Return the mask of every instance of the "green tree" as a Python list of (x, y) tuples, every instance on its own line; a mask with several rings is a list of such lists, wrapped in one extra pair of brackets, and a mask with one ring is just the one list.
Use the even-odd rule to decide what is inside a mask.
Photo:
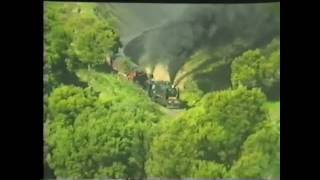
[(188, 106), (192, 107), (192, 106), (196, 105), (196, 104), (201, 98), (204, 94), (204, 92), (200, 90), (197, 84), (194, 80), (191, 80), (186, 83), (184, 88), (186, 88), (181, 92), (180, 99), (186, 102)]
[(70, 22), (69, 27), (72, 32), (72, 43), (70, 44), (69, 55), (74, 59), (76, 59), (83, 63), (87, 65), (97, 65), (102, 64), (106, 62), (106, 57), (111, 56), (116, 52), (117, 52), (120, 45), (119, 35), (115, 27), (104, 18), (99, 18), (95, 13), (95, 8), (83, 8), (77, 16), (70, 18)]
[(44, 72), (47, 77), (47, 82), (45, 82), (46, 89), (49, 94), (53, 89), (61, 84), (77, 84), (77, 77), (67, 69), (65, 62), (68, 56), (67, 51), (72, 39), (70, 35), (65, 29), (63, 22), (65, 22), (66, 18), (69, 14), (69, 6), (64, 7), (64, 6), (54, 3), (45, 3), (44, 14), (44, 67)]
[(271, 178), (280, 177), (280, 123), (279, 118), (276, 119), (272, 119), (267, 121), (262, 128), (255, 133), (249, 136), (243, 146), (241, 157), (235, 162), (229, 173), (229, 177), (244, 178), (271, 177)]
[(151, 136), (151, 129), (158, 120), (161, 113), (155, 109), (153, 103), (146, 98), (144, 101), (137, 101), (140, 99), (128, 95), (126, 98), (119, 98), (113, 97), (125, 95), (131, 87), (124, 83), (121, 91), (123, 92), (116, 95), (110, 93), (107, 101), (103, 101), (99, 98), (101, 93), (90, 87), (85, 89), (73, 86), (62, 86), (54, 90), (48, 99), (48, 114), (49, 118), (47, 143), (49, 148), (48, 159), (49, 166), (54, 170), (55, 175), (59, 177), (78, 178), (118, 178), (133, 177), (140, 178), (145, 177), (144, 166)]
[[(60, 87), (55, 89), (49, 97), (48, 100), (48, 107), (50, 115), (54, 118), (57, 116), (62, 115), (69, 117), (73, 119), (86, 107), (92, 105), (96, 100), (98, 98), (92, 95), (93, 91), (92, 91), (88, 88), (84, 90), (82, 88), (74, 86), (62, 86)], [(68, 123), (72, 125), (73, 122)], [(63, 121), (66, 122), (68, 121)]]
[(96, 4), (92, 3), (85, 3), (81, 4), (73, 3), (64, 3), (46, 2), (45, 4), (44, 17), (44, 36), (45, 58), (46, 72), (48, 75), (48, 82), (46, 85), (49, 91), (60, 85), (65, 84), (83, 85), (78, 80), (74, 72), (76, 70), (80, 68), (84, 68), (88, 65), (92, 66), (105, 63), (106, 57), (111, 55), (117, 51), (120, 45), (119, 34), (112, 17), (110, 17), (110, 22), (107, 17), (103, 18), (97, 15)]
[(258, 75), (259, 67), (261, 61), (265, 61), (265, 57), (261, 55), (261, 54), (260, 50), (250, 50), (245, 52), (239, 57), (235, 58), (235, 59), (232, 64), (232, 80), (232, 85), (236, 87), (236, 86), (243, 85), (251, 88), (259, 86), (259, 79)]
[(224, 177), (226, 171), (239, 156), (242, 144), (250, 134), (254, 132), (255, 127), (262, 122), (267, 119), (267, 111), (263, 105), (266, 99), (263, 93), (257, 89), (248, 90), (241, 86), (236, 89), (207, 94), (202, 99), (194, 108), (190, 109), (179, 118), (160, 122), (158, 131), (153, 140), (147, 165), (146, 170), (149, 176), (154, 177), (194, 177), (196, 178), (214, 176), (218, 178)]
[(201, 178), (207, 178), (220, 177), (224, 177), (226, 173), (226, 167), (222, 164), (215, 163), (211, 161), (198, 161), (200, 162), (196, 162), (192, 170), (193, 174), (192, 173), (192, 177)]
[(272, 99), (279, 98), (280, 88), (280, 45), (279, 40), (275, 39), (270, 43), (263, 49), (249, 50), (245, 52), (240, 56), (234, 59), (231, 66), (232, 70), (231, 79), (233, 87), (238, 87), (236, 86), (243, 85), (249, 88), (260, 87), (267, 96)]

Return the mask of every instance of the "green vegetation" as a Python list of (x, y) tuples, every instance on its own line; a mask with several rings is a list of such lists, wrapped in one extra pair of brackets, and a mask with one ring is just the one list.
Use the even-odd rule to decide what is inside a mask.
[(280, 151), (279, 153), (280, 145), (280, 117), (271, 116), (272, 118), (264, 123), (263, 127), (253, 134), (248, 137), (244, 144), (242, 148), (241, 157), (235, 162), (230, 171), (230, 176), (233, 177), (254, 178), (257, 177), (280, 177), (280, 168), (279, 170), (280, 163)]
[[(50, 148), (50, 152), (48, 156), (48, 163), (54, 170), (56, 175), (60, 177), (88, 178), (105, 177), (117, 178), (124, 177), (145, 177), (144, 164), (145, 162), (153, 127), (159, 120), (161, 113), (151, 101), (145, 96), (133, 96), (129, 93), (139, 94), (139, 91), (132, 85), (120, 82), (116, 77), (110, 76), (105, 77), (99, 74), (90, 75), (90, 79), (95, 79), (89, 83), (89, 87), (84, 89), (73, 86), (62, 86), (54, 90), (49, 98), (49, 118), (48, 137), (47, 142)], [(121, 87), (116, 89), (110, 87), (103, 90), (98, 82), (104, 79), (115, 85), (117, 81)]]
[(181, 99), (185, 101), (190, 106), (194, 106), (201, 98), (207, 92), (225, 89), (230, 86), (229, 80), (228, 63), (227, 59), (223, 56), (216, 55), (219, 53), (201, 50), (196, 52), (191, 56), (180, 70), (176, 78), (176, 82), (179, 87), (183, 89), (181, 93)]
[[(267, 117), (267, 111), (263, 105), (266, 99), (263, 94), (258, 90), (247, 90), (244, 86), (234, 90), (227, 90), (216, 93), (207, 94), (199, 103), (196, 107), (190, 109), (177, 119), (171, 119), (160, 123), (159, 131), (155, 138), (151, 147), (150, 157), (147, 163), (147, 173), (153, 177), (197, 177), (196, 175), (205, 176), (216, 173), (219, 177), (223, 177), (227, 168), (238, 158), (241, 146), (246, 139), (253, 131), (256, 126), (260, 122), (265, 121)], [(220, 171), (214, 172), (210, 172), (204, 173), (205, 169), (210, 167)]]
[(117, 51), (120, 46), (119, 36), (117, 28), (115, 27), (113, 19), (107, 20), (96, 15), (96, 8), (95, 4), (54, 3), (46, 3), (44, 25), (45, 37), (45, 60), (46, 70), (48, 74), (48, 91), (50, 91), (61, 84), (72, 84), (79, 85), (78, 80), (74, 73), (74, 70), (88, 66), (92, 66), (102, 64), (106, 62), (106, 57), (110, 57)]
[(274, 101), (276, 102), (270, 102), (266, 103), (265, 107), (266, 106), (269, 110), (270, 116), (270, 118), (275, 120), (276, 119), (280, 119), (280, 102), (278, 101)]
[(240, 158), (234, 163), (229, 172), (228, 176), (236, 178), (237, 177), (249, 178), (262, 177), (279, 177), (280, 175), (280, 124), (280, 101), (274, 102), (268, 102), (263, 105), (267, 108), (269, 112), (269, 117), (255, 133), (251, 134), (243, 144)]
[[(61, 3), (47, 2), (45, 6), (44, 26), (45, 48), (44, 78), (45, 88), (44, 95), (45, 161), (56, 177), (76, 179), (89, 178), (129, 178), (142, 179), (148, 177), (187, 178), (271, 178), (280, 176), (280, 103), (279, 99), (280, 69), (280, 39), (275, 35), (272, 41), (257, 47), (251, 42), (255, 37), (249, 39), (228, 37), (230, 41), (225, 44), (221, 43), (213, 48), (201, 47), (185, 59), (185, 63), (181, 66), (174, 80), (181, 90), (180, 98), (188, 104), (189, 108), (172, 111), (152, 102), (146, 91), (136, 84), (125, 79), (118, 75), (107, 70), (107, 59), (116, 55), (120, 46), (120, 37), (119, 20), (125, 18), (130, 12), (123, 13), (124, 9), (118, 11), (110, 6), (98, 6), (94, 3)], [(126, 62), (136, 62), (130, 57), (120, 57)], [(131, 30), (125, 29), (126, 34)]]
[(240, 56), (234, 59), (231, 66), (232, 70), (231, 79), (233, 87), (234, 86), (244, 85), (251, 88), (256, 87), (260, 87), (268, 95), (272, 97), (278, 98), (280, 89), (278, 89), (280, 84), (280, 47), (279, 40), (275, 39), (262, 51), (258, 49), (254, 50), (249, 50), (245, 52)]

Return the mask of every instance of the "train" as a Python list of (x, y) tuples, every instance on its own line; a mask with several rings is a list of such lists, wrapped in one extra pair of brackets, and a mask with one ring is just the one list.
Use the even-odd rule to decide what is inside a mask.
[(179, 109), (185, 107), (179, 98), (179, 89), (173, 84), (169, 81), (164, 81), (154, 80), (152, 74), (145, 73), (146, 71), (126, 57), (122, 55), (118, 55), (112, 58), (107, 61), (110, 68), (111, 66), (112, 71), (116, 73), (120, 76), (127, 80), (131, 81), (141, 86), (145, 90), (146, 90), (149, 97), (155, 102), (167, 108), (172, 109)]

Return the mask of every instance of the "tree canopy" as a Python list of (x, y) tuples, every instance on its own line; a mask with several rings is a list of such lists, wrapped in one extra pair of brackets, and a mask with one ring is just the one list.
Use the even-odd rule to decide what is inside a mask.
[(280, 176), (280, 128), (280, 118), (271, 119), (264, 123), (263, 127), (255, 133), (249, 136), (245, 142), (242, 148), (241, 156), (235, 163), (232, 167), (228, 175), (232, 177), (243, 178), (268, 177), (274, 178)]
[(160, 122), (159, 131), (155, 137), (151, 147), (150, 156), (147, 163), (147, 172), (150, 177), (191, 177), (200, 178), (211, 177), (220, 178), (225, 176), (228, 169), (232, 164), (239, 157), (241, 146), (248, 136), (253, 133), (256, 126), (267, 119), (267, 111), (263, 105), (266, 99), (263, 93), (256, 89), (248, 90), (243, 86), (233, 90), (227, 90), (215, 93), (211, 93), (204, 96), (197, 106), (189, 110), (179, 118)]
[(92, 66), (106, 63), (106, 57), (111, 56), (118, 51), (120, 44), (118, 31), (112, 19), (109, 20), (97, 15), (96, 5), (91, 3), (85, 4), (61, 3), (47, 3), (44, 14), (44, 28), (45, 34), (44, 38), (45, 54), (45, 64), (47, 68), (49, 86), (53, 86), (49, 90), (62, 84), (71, 84), (78, 85), (79, 83), (77, 78), (74, 73), (75, 70), (85, 67), (88, 65)]
[[(54, 169), (57, 176), (61, 177), (84, 178), (89, 178), (108, 177), (112, 178), (133, 177), (144, 177), (144, 165), (151, 135), (150, 131), (155, 123), (158, 121), (161, 114), (159, 110), (155, 109), (154, 104), (147, 99), (140, 101), (142, 98), (131, 97), (119, 98), (124, 93), (114, 94), (105, 90), (103, 97), (109, 101), (101, 100), (101, 93), (94, 88), (90, 87), (84, 89), (73, 86), (61, 86), (53, 91), (48, 100), (49, 113), (48, 136), (49, 153), (48, 160), (50, 167)], [(121, 91), (132, 88), (128, 85), (124, 84)], [(107, 77), (115, 81), (115, 77)]]
[(263, 49), (249, 50), (245, 52), (240, 56), (235, 58), (231, 65), (232, 71), (231, 77), (232, 85), (235, 87), (241, 85), (246, 86), (250, 88), (257, 87), (261, 88), (267, 95), (273, 97), (277, 96), (279, 99), (280, 75), (280, 48), (278, 39), (274, 39), (267, 47)]

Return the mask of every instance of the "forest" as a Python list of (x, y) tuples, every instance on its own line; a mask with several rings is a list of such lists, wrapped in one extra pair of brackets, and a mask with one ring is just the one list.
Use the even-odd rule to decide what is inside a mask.
[[(44, 117), (43, 121), (44, 141), (44, 178), (98, 179), (201, 178), (241, 178), (276, 179), (280, 177), (280, 3), (244, 4), (179, 4), (173, 5), (163, 4), (86, 3), (44, 2), (44, 91)], [(158, 79), (165, 79), (175, 84), (180, 92), (179, 98), (186, 104), (186, 108), (173, 110), (154, 102), (138, 84), (124, 79), (109, 69), (108, 61), (117, 55), (137, 65)]]

